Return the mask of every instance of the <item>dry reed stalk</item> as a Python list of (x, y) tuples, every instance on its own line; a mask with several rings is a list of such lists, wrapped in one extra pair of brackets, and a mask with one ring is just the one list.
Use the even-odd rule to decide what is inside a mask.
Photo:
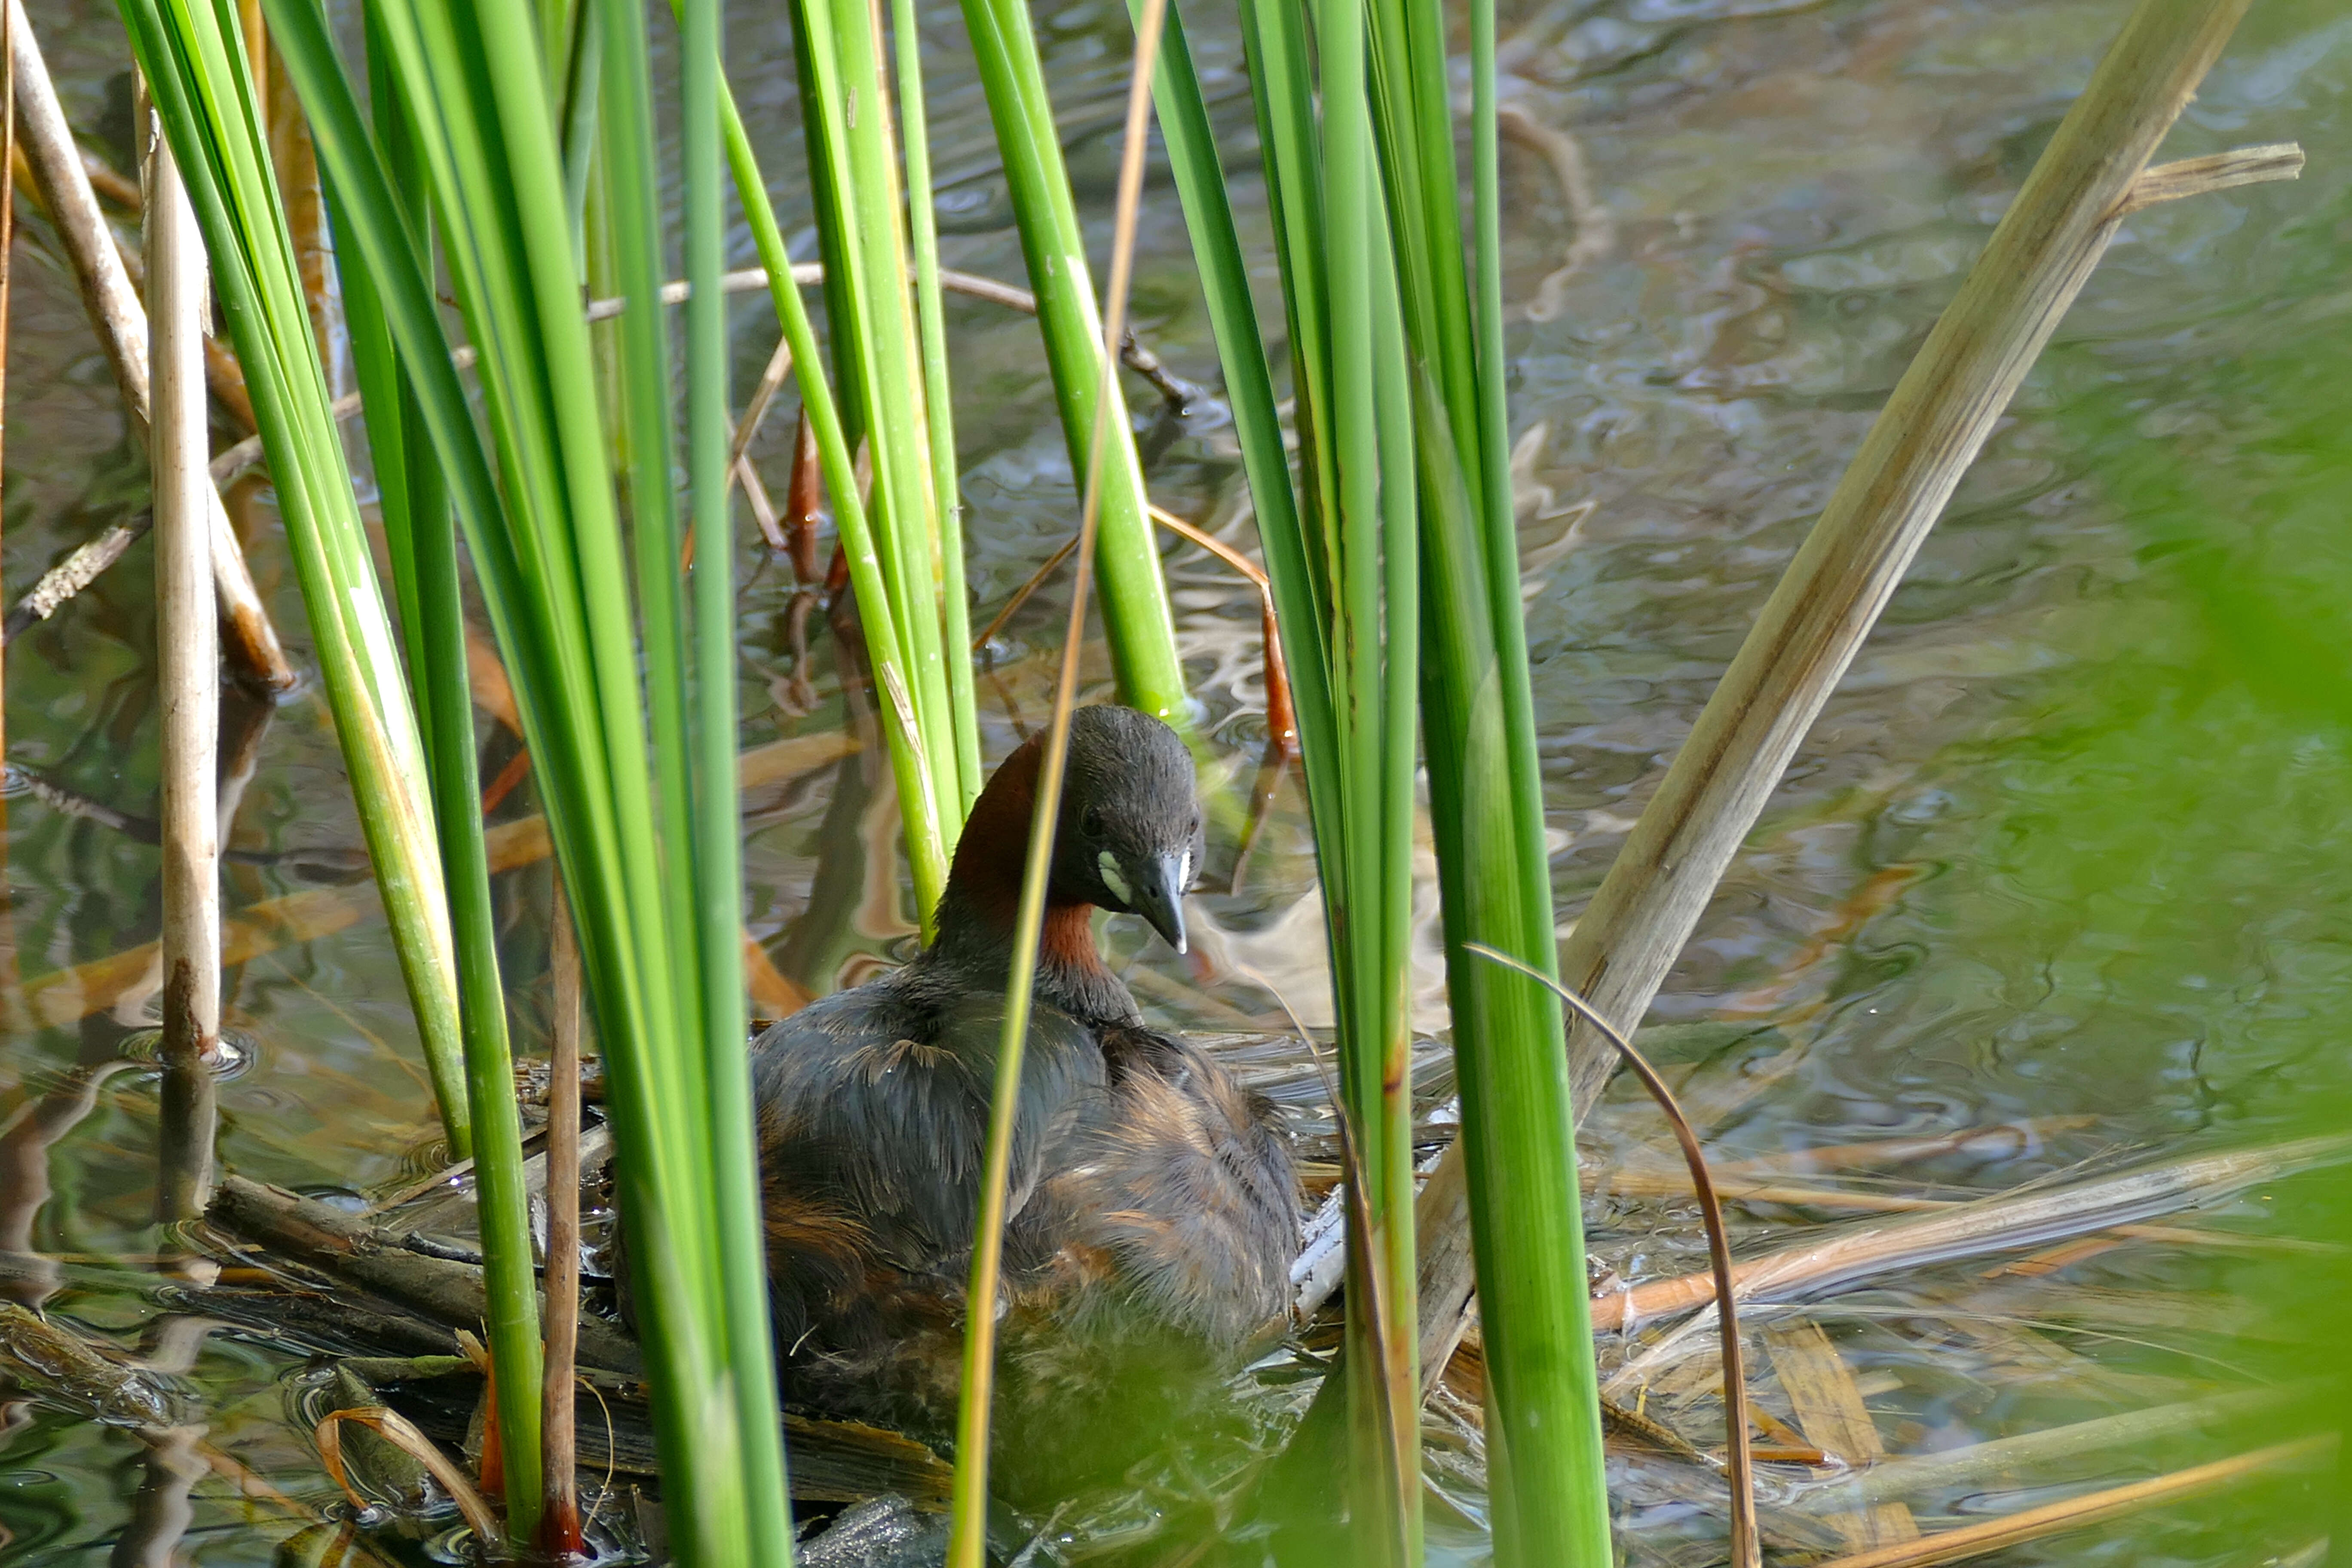
[[(49, 212), (76, 273), (87, 310), (112, 364), (133, 428), (143, 440), (149, 417), (151, 394), (145, 314), (115, 247), (20, 0), (9, 0), (11, 47), (21, 117), (19, 130), (38, 195)], [(289, 690), (296, 679), (248, 570), (216, 490), (209, 491), (211, 570), (219, 599), (223, 645), (243, 677), (271, 691)]]
[[(943, 268), (940, 280), (946, 289), (1034, 316), (1035, 299), (1028, 290), (974, 274)], [(1197, 394), (1173, 378), (1161, 363), (1129, 332), (1120, 352), (1123, 363), (1153, 384), (1165, 398), (1181, 407)], [(211, 462), (215, 482), (224, 485), (266, 459), (259, 436), (250, 435), (219, 452)], [(725, 274), (721, 283), (728, 293), (764, 290), (769, 285), (764, 270), (748, 269)], [(592, 322), (617, 317), (626, 303), (620, 299), (591, 300), (585, 317)], [(352, 392), (335, 400), (331, 412), (339, 422), (362, 412), (361, 395)], [(738, 482), (753, 476), (744, 455), (749, 435), (740, 429), (733, 455)], [(824, 274), (820, 263), (803, 263), (793, 268), (796, 284), (821, 283)], [(473, 346), (466, 343), (452, 350), (451, 362), (461, 370), (471, 366), (476, 357)], [(689, 292), (683, 281), (666, 284), (662, 296), (666, 303), (681, 303)], [(780, 345), (777, 354), (783, 374), (790, 373), (789, 353)], [(782, 384), (777, 364), (772, 360), (768, 371)]]
[(543, 1497), (539, 1549), (562, 1563), (584, 1553), (576, 1483), (575, 1348), (580, 1315), (580, 1259), (582, 974), (577, 943), (565, 891), (559, 883), (555, 892), (551, 965), (553, 1003), (545, 1169), (547, 1225), (544, 1282), (547, 1302), (541, 1425)]
[(757, 471), (749, 459), (748, 450), (774, 397), (790, 374), (792, 360), (789, 340), (780, 338), (761, 377), (737, 424), (729, 456), (729, 484), (742, 489), (764, 539), (772, 552), (782, 555), (792, 551), (779, 517)]
[[(1034, 295), (1027, 289), (975, 274), (941, 268), (939, 276), (943, 290), (997, 304), (1033, 317), (1038, 312)], [(1199, 395), (1177, 378), (1129, 331), (1125, 331), (1119, 348), (1118, 361), (1150, 383), (1171, 406), (1180, 410)], [(723, 293), (764, 292), (771, 287), (764, 268), (745, 268), (723, 273), (719, 283)], [(626, 300), (611, 297), (590, 301), (586, 319), (592, 322), (618, 316), (625, 307)], [(822, 262), (796, 263), (791, 270), (794, 283), (803, 287), (822, 283), (825, 273)], [(686, 281), (674, 279), (663, 285), (660, 297), (665, 304), (681, 304), (691, 291)]]
[(1803, 1493), (1793, 1505), (1806, 1513), (1832, 1513), (1876, 1507), (1936, 1489), (1975, 1485), (2004, 1474), (2018, 1474), (2042, 1483), (2051, 1465), (2117, 1448), (2135, 1448), (2191, 1430), (2259, 1414), (2284, 1403), (2276, 1390), (2253, 1389), (2120, 1414), (1930, 1454), (1883, 1460), (1845, 1480)]
[[(1736, 1293), (1742, 1300), (1815, 1294), (1867, 1277), (1990, 1251), (2026, 1247), (2194, 1205), (2299, 1169), (2343, 1160), (2352, 1152), (2352, 1136), (2334, 1135), (2171, 1161), (2062, 1186), (2006, 1194), (1885, 1223), (1857, 1226), (1738, 1264), (1734, 1270)], [(1623, 1331), (1643, 1321), (1698, 1308), (1712, 1297), (1713, 1276), (1703, 1272), (1654, 1280), (1593, 1299), (1592, 1316), (1596, 1331)]]
[(2325, 1434), (2273, 1446), (2133, 1484), (2103, 1489), (2050, 1505), (1819, 1563), (1815, 1568), (1933, 1568), (2126, 1516), (2158, 1505), (2204, 1496), (2248, 1478), (2323, 1458), (2338, 1442), (2335, 1434)]
[[(1732, 858), (1967, 468), (2117, 229), (2147, 161), (2224, 44), (2249, 0), (2142, 0), (1888, 401), (1563, 949), (1563, 976), (1622, 1026), (1644, 1012)], [(1612, 1067), (1605, 1043), (1590, 1029), (1573, 1033), (1570, 1050), (1580, 1105), (1594, 1097)]]
[[(2251, 0), (2140, 0), (1871, 428), (1824, 510), (1771, 595), (1560, 952), (1561, 980), (1622, 1030), (1637, 1026), (1801, 742), (1890, 598), (1917, 549), (2118, 227), (2148, 159), (2224, 45)], [(1579, 1117), (1594, 1103), (1615, 1062), (1599, 1030), (1571, 1023), (1568, 1043)], [(1424, 1312), (1467, 1295), (1466, 1282), (1434, 1276), (1423, 1266)]]
[[(1808, 1440), (1858, 1471), (1882, 1460), (1885, 1450), (1874, 1422), (1843, 1357), (1818, 1322), (1801, 1319), (1766, 1326), (1764, 1337), (1779, 1384), (1790, 1401), (1797, 1426)], [(1867, 1549), (1916, 1539), (1920, 1532), (1908, 1509), (1895, 1500), (1873, 1499), (1816, 1510), (1830, 1514), (1828, 1521), (1852, 1548)]]
[[(1723, 1199), (1858, 1213), (1910, 1214), (1949, 1211), (1981, 1199), (1933, 1197), (1903, 1194), (1848, 1190), (1794, 1182), (1758, 1181), (1726, 1175), (1718, 1165), (1714, 1171), (1717, 1192)], [(2263, 1236), (2192, 1226), (2144, 1224), (2119, 1224), (2099, 1229), (2108, 1244), (2131, 1239), (2189, 1247), (2318, 1255), (2341, 1255), (2337, 1244), (2298, 1237)], [(1619, 1197), (1671, 1197), (1689, 1194), (1693, 1188), (1685, 1172), (1662, 1168), (1638, 1171), (1617, 1170), (1592, 1185)]]
[(469, 1529), (485, 1547), (503, 1538), (496, 1515), (465, 1472), (407, 1419), (385, 1406), (365, 1406), (331, 1412), (320, 1420), (312, 1433), (323, 1467), (356, 1509), (367, 1510), (370, 1501), (352, 1485), (342, 1457), (340, 1427), (347, 1421), (370, 1430), (420, 1463), (457, 1507)]
[(202, 352), (208, 293), (204, 248), (179, 172), (161, 135), (150, 133), (146, 212), (152, 416), (149, 427), (155, 543), (159, 700), (162, 710), (163, 1080), (158, 1220), (177, 1225), (202, 1214), (209, 1185), (214, 1113), (212, 1068), (219, 1049), (221, 974), (217, 777), (220, 655), (211, 557), (206, 393)]
[[(219, 338), (206, 337), (203, 349), (207, 384), (212, 394), (234, 425), (248, 435), (256, 430), (257, 423), (242, 370), (234, 353)], [(141, 251), (110, 228), (115, 253), (133, 289), (143, 298), (145, 287), (145, 262)], [(82, 153), (82, 169), (87, 175), (99, 162), (91, 153)], [(143, 216), (143, 199), (131, 205), (134, 215)], [(91, 175), (94, 189), (100, 183)]]

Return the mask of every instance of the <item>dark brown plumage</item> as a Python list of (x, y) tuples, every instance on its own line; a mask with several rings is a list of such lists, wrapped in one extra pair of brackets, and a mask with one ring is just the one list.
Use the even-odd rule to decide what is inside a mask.
[[(1285, 1313), (1298, 1222), (1293, 1170), (1265, 1107), (1194, 1046), (1146, 1026), (1127, 988), (1100, 961), (1088, 920), (1094, 907), (1141, 914), (1181, 949), (1181, 897), (1199, 858), (1201, 831), (1189, 753), (1168, 727), (1132, 710), (1097, 707), (1076, 713), (1016, 1124), (1005, 1249), (995, 1468), (1012, 1495), (1046, 1495), (1122, 1462), (1187, 1409), (1252, 1338)], [(990, 781), (961, 836), (931, 946), (901, 971), (818, 1002), (765, 1032), (753, 1047), (773, 1300), (789, 1394), (813, 1407), (942, 1436), (951, 1425), (988, 1108), (1038, 760), (1034, 741), (1013, 752)]]

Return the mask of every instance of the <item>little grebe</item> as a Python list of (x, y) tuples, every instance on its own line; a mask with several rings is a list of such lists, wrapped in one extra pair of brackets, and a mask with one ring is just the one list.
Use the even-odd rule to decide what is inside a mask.
[[(1005, 1235), (994, 1452), (1008, 1496), (1038, 1495), (1122, 1464), (1183, 1414), (1254, 1335), (1284, 1315), (1298, 1229), (1295, 1174), (1267, 1107), (1195, 1046), (1146, 1026), (1127, 986), (1101, 962), (1088, 921), (1094, 908), (1139, 914), (1180, 952), (1186, 949), (1181, 899), (1199, 860), (1202, 833), (1189, 752), (1169, 727), (1129, 708), (1088, 707), (1075, 713), (1020, 1090)], [(977, 801), (956, 851), (931, 945), (902, 970), (814, 1003), (761, 1035), (752, 1053), (772, 1297), (788, 1393), (798, 1404), (939, 1436), (952, 1426), (983, 1145), (1041, 747), (1034, 738), (1007, 757)]]

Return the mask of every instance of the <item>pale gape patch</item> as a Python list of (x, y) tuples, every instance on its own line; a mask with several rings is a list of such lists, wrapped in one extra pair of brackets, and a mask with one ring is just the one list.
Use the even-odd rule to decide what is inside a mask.
[(1098, 869), (1106, 887), (1123, 903), (1132, 904), (1133, 899), (1131, 889), (1118, 868), (1114, 852), (1105, 848), (1098, 855)]

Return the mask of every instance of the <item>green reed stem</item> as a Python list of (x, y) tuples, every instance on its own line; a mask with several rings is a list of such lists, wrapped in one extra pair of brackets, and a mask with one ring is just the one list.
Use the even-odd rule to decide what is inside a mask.
[[(1291, 466), (1249, 280), (1249, 268), (1233, 214), (1212, 125), (1177, 10), (1168, 14), (1154, 89), (1158, 121), (1192, 238), (1198, 269), (1272, 584), (1309, 777), (1335, 777), (1334, 725), (1320, 590), (1306, 562), (1299, 500), (1291, 489)], [(1311, 792), (1309, 805), (1320, 837), (1337, 805)], [(1129, 0), (1130, 15), (1139, 19), (1142, 0)]]
[(833, 219), (843, 226), (853, 319), (834, 323), (835, 331), (851, 331), (861, 371), (856, 384), (866, 400), (861, 414), (875, 477), (869, 504), (911, 683), (903, 697), (886, 689), (880, 700), (908, 704), (924, 742), (927, 774), (950, 853), (961, 819), (944, 804), (961, 797), (955, 727), (950, 719), (940, 596), (942, 571), (919, 336), (907, 274), (908, 249), (900, 179), (876, 8), (866, 0), (830, 0), (832, 56), (812, 60), (824, 81), (819, 105), (828, 116), (826, 143), (842, 153), (847, 176), (830, 186), (844, 200)]
[[(929, 765), (929, 750), (910, 709), (889, 699), (891, 690), (911, 690), (906, 658), (874, 531), (862, 503), (841, 405), (833, 395), (804, 302), (792, 276), (792, 264), (739, 113), (722, 84), (720, 109), (735, 186), (769, 279), (772, 300), (793, 357), (793, 374), (810, 419), (865, 632), (868, 659), (882, 690), (877, 703), (900, 807), (919, 923), (927, 939), (949, 865), (949, 841)], [(804, 74), (818, 84), (810, 112), (821, 118), (836, 85), (828, 72), (820, 82), (813, 62), (831, 53), (829, 21), (819, 4), (794, 5), (802, 37), (819, 40), (803, 48)], [(812, 184), (818, 191), (847, 178), (845, 167), (813, 172)], [(828, 277), (855, 270), (828, 255)], [(831, 145), (821, 134), (811, 138), (814, 154)], [(842, 225), (822, 229), (837, 236)]]
[[(690, 765), (686, 614), (682, 561), (684, 543), (673, 483), (672, 356), (667, 310), (659, 295), (668, 272), (661, 225), (663, 207), (648, 43), (639, 5), (591, 0), (586, 9), (604, 36), (601, 132), (598, 142), (615, 283), (626, 302), (614, 326), (619, 374), (619, 470), (629, 511), (637, 608), (642, 626), (662, 861), (665, 915), (675, 933), (694, 930), (696, 898), (691, 869), (696, 831)], [(700, 984), (681, 977), (679, 1026), (692, 1041), (704, 1038)], [(698, 1100), (708, 1092), (697, 1070), (688, 1090)]]
[[(461, 1016), (476, 1157), (488, 1324), (506, 1474), (509, 1541), (522, 1544), (533, 1539), (540, 1506), (541, 1345), (520, 1122), (483, 826), (455, 519), (446, 484), (424, 431), (416, 396), (397, 359), (372, 273), (359, 266), (341, 274), (346, 318), (362, 396), (388, 549), (410, 653), (413, 687), (425, 720), (436, 819), (459, 963)], [(383, 142), (410, 199), (408, 220), (420, 236), (425, 220), (413, 146), (396, 96), (388, 91), (375, 100)], [(332, 186), (329, 205), (338, 234), (349, 227)]]
[[(1142, 477), (1118, 380), (1104, 368), (1118, 362), (1115, 351), (1107, 353), (1084, 243), (1025, 0), (964, 0), (962, 7), (1007, 178), (1074, 475), (1087, 471), (1096, 428), (1108, 430), (1103, 459), (1100, 579), (1102, 616), (1123, 701), (1148, 712), (1180, 720), (1186, 710), (1182, 676)], [(1108, 399), (1109, 414), (1098, 416), (1097, 402)]]
[(1417, 186), (1423, 221), (1400, 229), (1409, 340), (1424, 373), (1413, 383), (1427, 438), (1450, 446), (1441, 481), (1423, 487), (1428, 516), (1423, 627), (1430, 672), (1425, 695), (1431, 806), (1439, 859), (1478, 1282), (1501, 1466), (1495, 1516), (1497, 1563), (1607, 1563), (1611, 1551), (1570, 1096), (1558, 1000), (1535, 980), (1474, 962), (1460, 950), (1463, 940), (1485, 942), (1551, 975), (1558, 960), (1521, 599), (1502, 357), (1493, 16), (1490, 0), (1473, 0), (1474, 159), (1477, 234), (1475, 321), (1462, 242), (1443, 17), (1433, 0), (1383, 0), (1406, 15), (1384, 35), (1407, 58), (1382, 62), (1383, 79), (1413, 87), (1390, 102), (1382, 128), (1392, 191)]
[(581, 937), (611, 1079), (608, 1105), (620, 1147), (619, 1173), (675, 1552), (685, 1562), (748, 1562), (761, 1511), (781, 1506), (781, 1477), (761, 1468), (741, 1412), (772, 1394), (772, 1382), (730, 1384), (719, 1254), (720, 1185), (746, 1178), (714, 1157), (708, 1051), (684, 1026), (703, 969), (696, 930), (667, 922), (647, 727), (609, 466), (570, 249), (533, 242), (564, 231), (564, 181), (533, 33), (518, 14), (478, 12), (446, 0), (375, 0), (391, 76), (418, 128), (448, 272), (480, 357), (478, 373), (500, 476), (495, 479), (449, 356), (429, 275), (405, 240), (389, 184), (315, 9), (304, 0), (270, 0), (313, 23), (298, 82), (350, 222), (345, 265), (370, 268), (451, 489), (514, 687)]
[(925, 96), (922, 79), (919, 26), (914, 0), (891, 0), (916, 293), (938, 561), (950, 713), (958, 777), (953, 816), (967, 816), (983, 784), (970, 651), (971, 643), (961, 505)]
[(792, 1568), (793, 1541), (778, 1408), (750, 1056), (742, 940), (743, 920), (735, 581), (729, 461), (732, 439), (726, 301), (719, 282), (725, 265), (720, 111), (721, 11), (719, 0), (686, 0), (681, 44), (681, 162), (684, 183), (688, 468), (695, 529), (694, 623), (696, 778), (694, 865), (702, 1011), (712, 1143), (723, 1355), (740, 1437), (751, 1562)]
[[(1244, 267), (1197, 97), (1169, 74), (1162, 117), (1223, 360), (1290, 661), (1339, 981), (1345, 1089), (1360, 1131), (1378, 1264), (1393, 1300), (1412, 1300), (1410, 1150), (1401, 1095), (1411, 1044), (1407, 966), (1412, 700), (1418, 683), (1448, 943), (1481, 939), (1550, 965), (1552, 917), (1520, 610), (1502, 374), (1492, 5), (1473, 5), (1474, 169), (1481, 235), (1475, 292), (1462, 247), (1443, 18), (1429, 0), (1364, 0), (1318, 8), (1312, 60), (1297, 7), (1241, 4), (1292, 346), (1300, 456), (1295, 499), (1275, 443), (1252, 431), (1271, 419), (1263, 353), (1237, 281)], [(1605, 1563), (1609, 1547), (1557, 1002), (1530, 981), (1456, 958), (1449, 963), (1485, 1315), (1501, 1420), (1495, 1427), (1498, 1562)], [(1413, 1409), (1411, 1344), (1355, 1345), (1349, 1363), (1378, 1355), (1393, 1411)], [(1352, 1405), (1370, 1402), (1370, 1368), (1351, 1371)], [(1358, 1465), (1369, 1464), (1370, 1438), (1359, 1420)], [(1419, 642), (1419, 671), (1396, 647)], [(1360, 1539), (1359, 1558), (1389, 1549)]]

